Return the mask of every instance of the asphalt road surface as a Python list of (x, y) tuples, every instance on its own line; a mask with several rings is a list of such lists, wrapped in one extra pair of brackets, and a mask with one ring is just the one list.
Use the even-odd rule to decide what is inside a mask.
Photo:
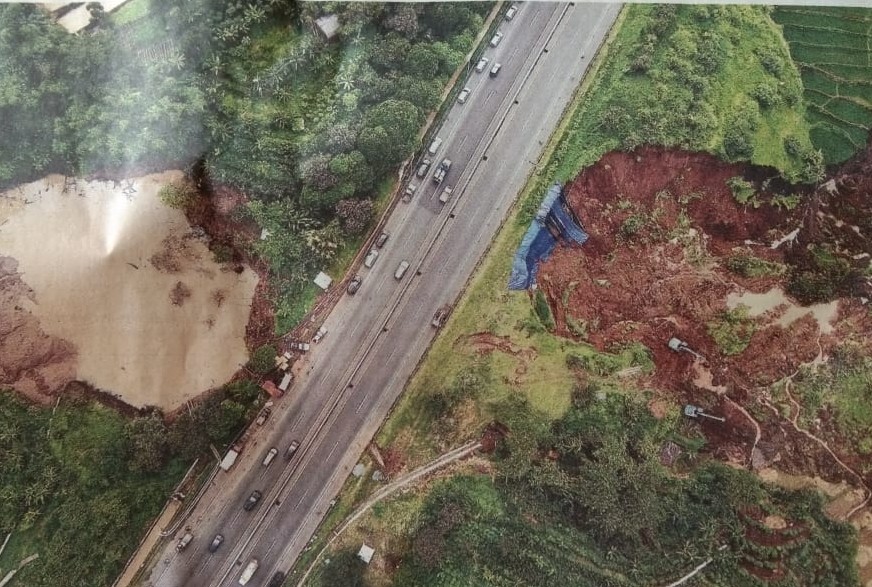
[[(306, 357), (306, 367), (289, 394), (277, 402), (270, 419), (251, 439), (236, 464), (229, 472), (220, 472), (177, 535), (168, 542), (144, 584), (157, 587), (237, 586), (240, 573), (253, 557), (261, 564), (249, 585), (265, 585), (276, 570), (287, 571), (300, 554), (363, 450), (385, 418), (436, 332), (429, 324), (437, 308), (456, 299), (495, 234), (533, 167), (594, 54), (620, 10), (620, 4), (523, 3), (514, 19), (499, 26), (505, 37), (496, 48), (487, 47), (488, 67), (482, 74), (471, 69), (465, 85), (473, 91), (465, 104), (455, 104), (437, 134), (444, 140), (425, 179), (412, 179), (419, 186), (411, 203), (400, 203), (386, 225), (390, 236), (372, 269), (359, 268), (363, 283), (356, 296), (345, 295), (325, 323), (329, 333)], [(431, 180), (436, 165), (446, 156), (454, 162), (442, 186)], [(264, 497), (252, 512), (241, 508), (251, 491), (260, 490)], [(188, 527), (195, 537), (184, 551), (176, 553), (175, 544)], [(290, 462), (281, 457), (292, 440), (300, 440), (300, 449)], [(217, 532), (225, 536), (224, 544), (213, 554), (206, 549)], [(444, 205), (437, 200), (444, 185), (455, 187), (453, 197)], [(260, 464), (270, 447), (278, 447), (279, 455), (266, 467)], [(395, 279), (394, 272), (403, 259), (411, 264), (403, 279)], [(489, 77), (489, 67), (498, 61), (503, 66), (497, 77)]]

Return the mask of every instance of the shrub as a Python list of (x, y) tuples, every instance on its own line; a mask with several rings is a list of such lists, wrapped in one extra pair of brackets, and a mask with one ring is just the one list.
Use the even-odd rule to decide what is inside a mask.
[(784, 264), (764, 260), (750, 254), (737, 254), (729, 257), (726, 262), (726, 266), (731, 272), (748, 278), (752, 278), (768, 276), (779, 276), (785, 274), (786, 268)]
[(159, 190), (158, 195), (161, 201), (166, 205), (174, 209), (185, 210), (189, 208), (197, 200), (197, 193), (193, 185), (189, 182), (185, 180), (181, 180), (165, 185)]
[(644, 228), (646, 223), (646, 219), (644, 215), (640, 213), (636, 213), (626, 218), (619, 229), (620, 235), (624, 240), (631, 240), (641, 232)]
[(777, 87), (773, 83), (765, 82), (761, 82), (752, 89), (751, 95), (762, 108), (769, 108), (779, 103), (781, 98)]
[(755, 208), (759, 206), (759, 201), (756, 196), (756, 191), (752, 183), (738, 176), (729, 178), (726, 182), (737, 202), (743, 205), (751, 204)]
[(555, 329), (555, 323), (547, 299), (541, 290), (537, 290), (534, 299), (534, 310), (541, 324), (549, 331)]
[(722, 312), (717, 319), (708, 324), (708, 333), (715, 341), (725, 355), (733, 355), (741, 353), (748, 345), (755, 330), (755, 326), (749, 314), (748, 307), (740, 304), (736, 308)]
[(270, 345), (263, 345), (254, 351), (251, 356), (248, 363), (248, 368), (253, 372), (259, 376), (263, 376), (275, 367), (276, 348)]

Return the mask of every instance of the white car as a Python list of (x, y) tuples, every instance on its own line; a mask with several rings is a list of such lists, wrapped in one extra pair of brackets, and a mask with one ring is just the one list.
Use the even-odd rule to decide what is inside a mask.
[(369, 252), (365, 259), (364, 264), (366, 268), (372, 268), (379, 255), (379, 251), (373, 248)]
[(465, 103), (471, 92), (470, 88), (465, 87), (459, 94), (457, 100), (458, 103), (463, 104)]
[(480, 73), (484, 71), (489, 63), (489, 59), (485, 57), (482, 57), (477, 63), (475, 68), (476, 72)]
[(498, 46), (501, 41), (503, 37), (503, 33), (498, 31), (494, 35), (490, 41), (490, 47), (494, 47)]
[(513, 5), (508, 9), (508, 10), (505, 15), (505, 20), (510, 21), (513, 19), (516, 14), (518, 10), (517, 6)]

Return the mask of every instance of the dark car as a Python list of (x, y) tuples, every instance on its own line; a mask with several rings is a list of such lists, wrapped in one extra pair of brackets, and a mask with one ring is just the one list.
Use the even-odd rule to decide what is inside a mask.
[(223, 542), (225, 537), (219, 533), (213, 539), (208, 548), (208, 552), (212, 553), (216, 552)]
[(348, 285), (347, 288), (347, 293), (351, 295), (355, 295), (360, 288), (362, 282), (362, 278), (357, 274)]
[(299, 441), (293, 440), (290, 444), (288, 448), (285, 453), (285, 460), (291, 460), (297, 451), (299, 447)]
[(381, 248), (382, 248), (387, 241), (389, 237), (389, 233), (386, 231), (382, 231), (375, 243), (376, 247)]
[(251, 511), (258, 503), (262, 497), (262, 493), (256, 489), (248, 498), (243, 507), (245, 511)]
[(284, 572), (278, 571), (273, 576), (267, 586), (268, 587), (281, 587), (284, 582), (286, 576)]

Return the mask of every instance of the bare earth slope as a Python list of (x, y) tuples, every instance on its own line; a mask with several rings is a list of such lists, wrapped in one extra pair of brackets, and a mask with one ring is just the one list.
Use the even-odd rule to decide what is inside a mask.
[(78, 180), (78, 184), (65, 184), (64, 177), (56, 175), (0, 193), (0, 317), (0, 349), (4, 350), (0, 365), (0, 384), (10, 384), (30, 396), (50, 396), (74, 378), (115, 394), (133, 406), (156, 405), (170, 410), (208, 389), (226, 382), (246, 359), (245, 330), (258, 276), (248, 269), (215, 263), (202, 230), (192, 229), (182, 213), (164, 206), (156, 196), (161, 186), (182, 176), (180, 172), (164, 172), (122, 182)]

